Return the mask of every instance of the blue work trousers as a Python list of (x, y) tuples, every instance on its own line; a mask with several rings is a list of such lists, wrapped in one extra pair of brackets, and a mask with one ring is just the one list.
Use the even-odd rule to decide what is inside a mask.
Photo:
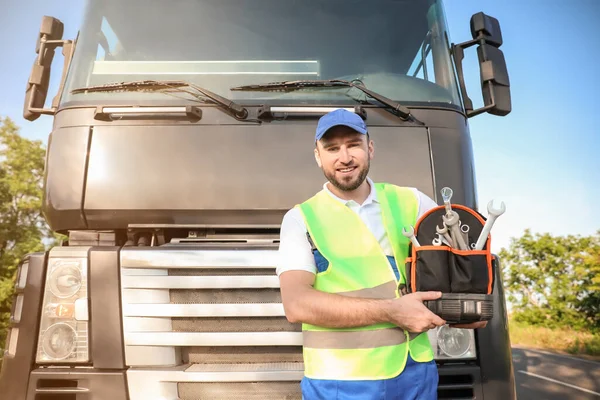
[(312, 379), (304, 377), (301, 382), (303, 400), (437, 400), (437, 389), (439, 378), (435, 361), (420, 363), (414, 361), (409, 354), (406, 366), (402, 373), (395, 378), (383, 380), (374, 380), (346, 381)]

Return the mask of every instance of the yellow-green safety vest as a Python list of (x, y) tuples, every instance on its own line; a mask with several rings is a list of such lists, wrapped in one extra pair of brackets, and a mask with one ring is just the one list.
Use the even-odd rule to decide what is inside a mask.
[[(406, 284), (404, 262), (408, 254), (408, 240), (402, 233), (402, 226), (415, 225), (418, 211), (418, 200), (411, 189), (383, 183), (376, 183), (375, 187), (385, 229), (393, 249), (393, 253), (400, 276), (398, 280), (386, 256), (377, 240), (357, 214), (322, 190), (314, 196), (298, 206), (304, 218), (308, 232), (316, 248), (328, 262), (326, 270), (316, 274), (314, 288), (324, 292), (354, 297), (373, 298), (397, 298), (401, 296), (399, 286)], [(327, 328), (304, 323), (302, 327), (303, 335), (303, 356), (306, 377), (316, 379), (349, 380), (373, 380), (394, 378), (403, 371), (409, 351), (414, 361), (425, 362), (433, 360), (433, 352), (427, 334), (410, 333), (390, 323), (385, 323), (353, 328)]]

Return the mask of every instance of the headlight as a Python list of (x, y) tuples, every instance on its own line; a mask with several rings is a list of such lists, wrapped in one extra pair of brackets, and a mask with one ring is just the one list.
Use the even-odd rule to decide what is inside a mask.
[(78, 257), (81, 255), (87, 255), (87, 249), (81, 252), (72, 248), (59, 248), (52, 249), (49, 259), (40, 325), (40, 333), (38, 341), (37, 362), (49, 364), (58, 362), (63, 363), (84, 363), (89, 361), (88, 313), (87, 268), (87, 258)]
[(67, 358), (75, 352), (77, 343), (77, 334), (74, 328), (70, 325), (66, 323), (57, 323), (50, 326), (44, 333), (42, 339), (42, 349), (47, 356), (55, 360), (62, 360)]
[(80, 290), (82, 283), (81, 271), (78, 263), (70, 262), (56, 266), (53, 270), (48, 281), (50, 291), (57, 297), (62, 298), (68, 298), (73, 296)]
[(448, 359), (471, 359), (476, 357), (476, 352), (474, 336), (474, 331), (470, 329), (451, 328), (448, 324), (433, 330), (428, 331), (429, 339), (432, 345), (435, 358), (439, 360)]

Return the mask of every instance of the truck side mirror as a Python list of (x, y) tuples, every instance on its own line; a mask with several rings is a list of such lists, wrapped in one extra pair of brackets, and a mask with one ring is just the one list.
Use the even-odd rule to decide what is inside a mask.
[[(452, 51), (457, 70), (460, 87), (463, 96), (467, 118), (486, 112), (494, 115), (503, 116), (511, 112), (510, 85), (506, 63), (503, 53), (499, 48), (503, 44), (501, 30), (498, 20), (481, 12), (471, 16), (471, 32), (473, 39), (456, 45), (452, 44)], [(468, 96), (464, 79), (462, 63), (465, 49), (477, 44), (479, 45), (477, 50), (480, 68), (480, 78), (484, 103), (484, 107), (474, 110), (472, 101)]]
[[(35, 59), (27, 86), (23, 112), (24, 118), (30, 121), (34, 121), (42, 114), (53, 115), (56, 111), (62, 90), (67, 70), (73, 54), (74, 46), (72, 40), (62, 40), (64, 26), (62, 22), (54, 17), (44, 16), (42, 22), (36, 46), (36, 52), (38, 55)], [(52, 108), (48, 109), (44, 108), (45, 103), (49, 86), (50, 71), (55, 52), (56, 47), (63, 47), (64, 63), (63, 73), (59, 92), (53, 100)]]

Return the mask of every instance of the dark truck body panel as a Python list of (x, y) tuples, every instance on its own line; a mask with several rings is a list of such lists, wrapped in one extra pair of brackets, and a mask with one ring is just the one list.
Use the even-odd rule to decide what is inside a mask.
[[(23, 305), (20, 322), (10, 324), (18, 328), (19, 332), (15, 355), (5, 352), (2, 362), (2, 369), (0, 373), (0, 398), (5, 399), (26, 399), (29, 375), (34, 367), (37, 352), (38, 332), (40, 318), (39, 318), (45, 282), (45, 274), (47, 266), (45, 253), (35, 253), (28, 255), (22, 262), (28, 264), (28, 269), (26, 285), (23, 294)], [(7, 336), (7, 341), (11, 339)], [(10, 330), (6, 333), (10, 334)]]
[[(45, 186), (44, 213), (52, 229), (59, 231), (79, 229), (125, 229), (132, 224), (278, 226), (286, 210), (319, 191), (325, 179), (315, 162), (313, 154), (316, 118), (293, 119), (259, 124), (240, 123), (229, 117), (223, 122), (223, 112), (208, 106), (200, 122), (97, 121), (93, 119), (94, 108), (67, 109), (58, 113), (49, 145)], [(471, 148), (465, 117), (453, 110), (415, 110), (414, 114), (426, 127), (404, 122), (383, 109), (367, 108), (367, 121), (376, 148), (370, 175), (374, 180), (415, 187), (436, 200), (440, 187), (451, 186), (454, 190), (454, 201), (476, 208)]]

